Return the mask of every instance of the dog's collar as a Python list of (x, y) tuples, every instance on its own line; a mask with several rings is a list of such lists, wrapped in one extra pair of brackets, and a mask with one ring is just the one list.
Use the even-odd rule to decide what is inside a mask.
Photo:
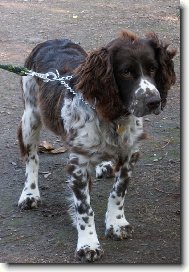
[(30, 71), (26, 74), (30, 76), (35, 76), (42, 79), (45, 82), (54, 81), (58, 81), (71, 93), (75, 95), (78, 95), (79, 93), (79, 98), (83, 103), (87, 105), (93, 109), (95, 109), (96, 103), (96, 98), (95, 100), (93, 105), (92, 105), (85, 101), (81, 93), (75, 92), (75, 90), (67, 83), (75, 76), (71, 75), (63, 77), (61, 77), (57, 69), (54, 74), (54, 72), (49, 72), (42, 74), (44, 73), (39, 73), (32, 71)]
[(122, 124), (120, 124), (118, 123), (116, 127), (116, 131), (118, 135), (122, 136), (125, 132), (126, 130), (126, 126)]
[(71, 93), (75, 95), (78, 95), (80, 100), (84, 102), (83, 103), (89, 106), (90, 108), (95, 109), (96, 103), (96, 98), (95, 100), (93, 105), (92, 105), (85, 101), (81, 93), (80, 95), (79, 92), (75, 92), (73, 88), (71, 88), (67, 82), (71, 80), (71, 79), (75, 77), (73, 75), (69, 75), (64, 77), (60, 77), (58, 70), (55, 70), (55, 72), (49, 71), (51, 72), (44, 73), (40, 73), (27, 69), (29, 68), (17, 66), (11, 65), (6, 65), (0, 64), (0, 69), (2, 69), (12, 72), (21, 76), (31, 76), (41, 78), (44, 82), (55, 81), (60, 81), (61, 84)]
[(120, 117), (120, 118), (117, 119), (114, 123), (115, 127), (114, 128), (117, 134), (122, 137), (126, 132), (128, 128), (128, 124), (125, 118)]

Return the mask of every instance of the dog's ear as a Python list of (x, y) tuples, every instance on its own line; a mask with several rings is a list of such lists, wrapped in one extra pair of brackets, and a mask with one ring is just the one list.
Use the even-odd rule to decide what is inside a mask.
[(151, 32), (153, 33), (148, 33), (147, 32), (146, 37), (150, 45), (151, 45), (155, 52), (155, 57), (158, 63), (158, 68), (155, 75), (155, 81), (157, 88), (160, 91), (162, 110), (165, 106), (168, 93), (168, 91), (171, 87), (171, 86), (175, 84), (176, 79), (176, 75), (175, 75), (173, 59), (176, 54), (177, 50), (175, 49), (169, 50), (168, 48), (169, 44), (163, 44), (163, 42), (159, 40), (158, 36), (155, 33)]
[(116, 83), (114, 78), (113, 69), (111, 61), (111, 53), (105, 48), (100, 48), (102, 49), (96, 50), (89, 54), (84, 63), (83, 63), (77, 68), (75, 72), (78, 80), (77, 79), (76, 89), (81, 92), (85, 100), (89, 102), (91, 105), (95, 105), (96, 110), (99, 115), (104, 119), (109, 121), (118, 118), (122, 114), (122, 110), (123, 106), (120, 98)]

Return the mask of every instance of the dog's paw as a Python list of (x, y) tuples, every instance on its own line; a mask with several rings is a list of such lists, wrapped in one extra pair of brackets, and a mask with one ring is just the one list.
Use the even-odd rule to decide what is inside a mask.
[(25, 210), (38, 208), (41, 203), (40, 197), (39, 196), (35, 196), (35, 197), (31, 195), (32, 196), (26, 196), (26, 197), (19, 200), (18, 205), (21, 210)]
[(76, 251), (76, 258), (77, 258), (82, 262), (93, 262), (101, 258), (104, 252), (103, 251), (101, 247), (100, 248), (100, 244), (98, 247), (94, 248), (93, 248), (88, 245), (86, 245), (82, 247)]
[(99, 179), (104, 178), (102, 177), (110, 178), (114, 176), (113, 165), (111, 161), (106, 161), (108, 162), (103, 162), (100, 164), (96, 166), (96, 178)]
[(111, 225), (108, 229), (107, 229), (105, 234), (107, 238), (108, 237), (111, 238), (115, 240), (121, 240), (129, 238), (132, 238), (134, 230), (134, 228), (129, 224), (121, 226), (118, 225), (116, 226)]

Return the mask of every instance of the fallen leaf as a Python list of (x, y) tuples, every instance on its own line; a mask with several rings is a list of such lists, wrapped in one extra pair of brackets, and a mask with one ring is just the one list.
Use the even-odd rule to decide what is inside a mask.
[(64, 153), (68, 150), (64, 147), (61, 147), (50, 151), (50, 153), (55, 154)]
[(39, 148), (38, 146), (39, 152), (45, 153), (48, 153), (52, 150), (54, 149), (53, 145), (46, 141), (42, 141), (42, 143), (40, 143)]
[(54, 149), (53, 145), (50, 143), (46, 141), (41, 141), (43, 142), (39, 145), (43, 147), (44, 147), (44, 148), (49, 150)]
[(38, 148), (39, 152), (44, 153), (57, 154), (66, 152), (68, 150), (64, 147), (60, 147), (55, 149), (53, 146), (53, 145), (46, 141), (43, 141), (39, 146)]

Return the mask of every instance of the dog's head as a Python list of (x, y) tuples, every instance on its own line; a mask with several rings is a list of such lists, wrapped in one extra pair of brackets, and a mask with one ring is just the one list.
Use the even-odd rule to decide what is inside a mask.
[(155, 33), (148, 33), (144, 39), (137, 37), (134, 33), (127, 31), (123, 31), (118, 38), (109, 43), (106, 47), (96, 50), (89, 54), (84, 63), (82, 63), (76, 71), (78, 78), (77, 89), (82, 92), (83, 96), (88, 102), (92, 104), (96, 101), (96, 109), (98, 114), (105, 120), (113, 120), (123, 115), (132, 114), (138, 117), (153, 113), (158, 115), (165, 105), (168, 91), (175, 82), (176, 79), (174, 69), (173, 58), (176, 54), (176, 50), (168, 50), (168, 44), (165, 45), (160, 41)]

